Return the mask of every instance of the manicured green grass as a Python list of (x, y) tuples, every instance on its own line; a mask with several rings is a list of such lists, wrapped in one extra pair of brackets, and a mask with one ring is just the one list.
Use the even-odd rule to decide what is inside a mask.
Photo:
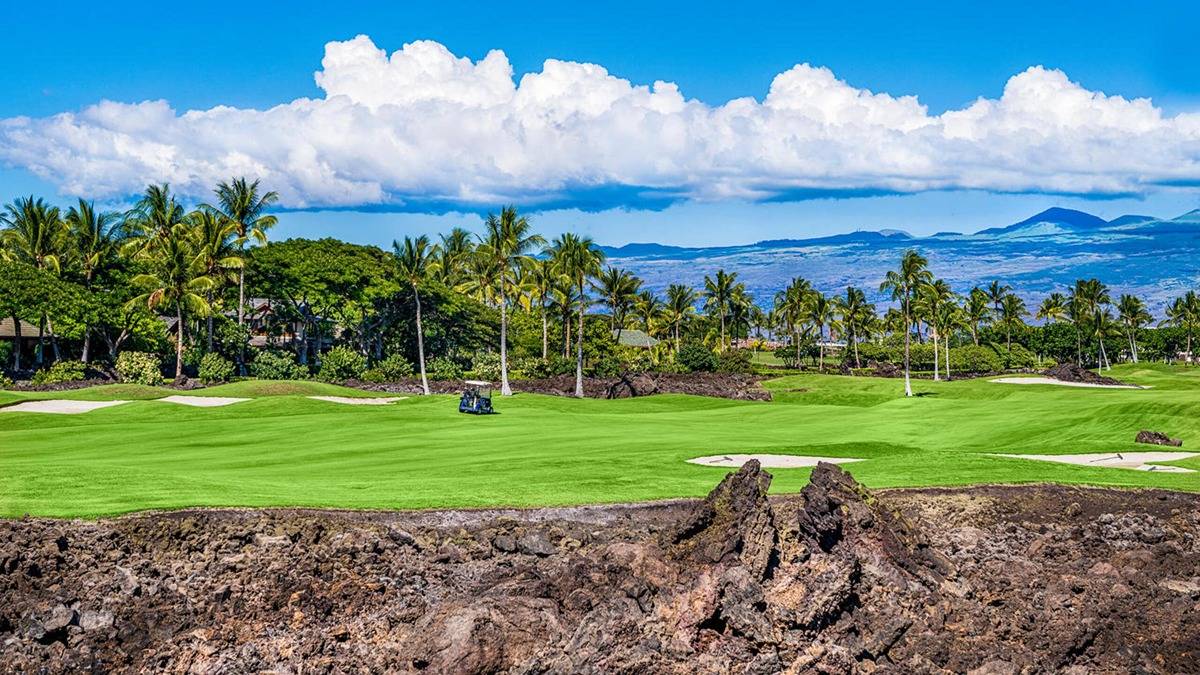
[[(376, 395), (318, 383), (239, 382), (193, 393), (200, 395), (252, 397), (256, 400), (221, 408), (200, 409), (138, 399), (168, 394), (167, 390), (119, 386), (50, 395), (0, 392), (0, 405), (24, 398), (130, 399), (135, 402), (74, 416), (0, 413), (0, 515), (96, 516), (145, 509), (196, 506), (293, 506), (369, 508), (524, 506), (627, 501), (702, 495), (728, 470), (684, 463), (689, 458), (707, 454), (769, 452), (865, 458), (846, 467), (868, 486), (880, 487), (1040, 481), (1119, 486), (1154, 486), (1200, 492), (1200, 473), (1174, 474), (1085, 467), (993, 457), (987, 453), (1042, 453), (1110, 452), (1154, 449), (1131, 442), (1138, 429), (1151, 428), (1184, 438), (1184, 450), (1200, 448), (1200, 370), (1128, 365), (1114, 370), (1114, 376), (1154, 387), (1138, 391), (999, 384), (981, 380), (913, 383), (921, 397), (903, 399), (899, 380), (797, 374), (768, 382), (776, 401), (762, 404), (674, 395), (611, 401), (520, 395), (495, 401), (501, 414), (482, 418), (457, 414), (454, 396), (413, 397), (390, 406), (346, 406), (303, 398), (310, 394)], [(806, 483), (808, 469), (775, 469), (775, 492), (797, 491)], [(1200, 471), (1200, 456), (1176, 463)]]

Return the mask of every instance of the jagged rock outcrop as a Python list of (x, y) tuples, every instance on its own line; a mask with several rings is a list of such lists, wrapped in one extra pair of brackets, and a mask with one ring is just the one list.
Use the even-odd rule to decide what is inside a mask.
[(1182, 672), (1194, 668), (1200, 648), (1200, 507), (1194, 494), (1033, 486), (871, 493), (837, 466), (821, 464), (799, 496), (767, 497), (772, 477), (753, 461), (726, 476), (705, 500), (692, 502), (514, 512), (352, 513), (309, 511), (191, 511), (89, 522), (34, 519), (0, 522), (0, 672), (172, 672), (705, 673)]
[(1044, 375), (1061, 381), (1068, 382), (1094, 384), (1112, 386), (1130, 386), (1125, 383), (1110, 377), (1104, 376), (1074, 363), (1066, 362), (1054, 366), (1044, 371)]
[(1175, 447), (1180, 447), (1184, 444), (1181, 439), (1173, 438), (1164, 433), (1148, 430), (1142, 430), (1137, 433), (1135, 440), (1136, 443)]

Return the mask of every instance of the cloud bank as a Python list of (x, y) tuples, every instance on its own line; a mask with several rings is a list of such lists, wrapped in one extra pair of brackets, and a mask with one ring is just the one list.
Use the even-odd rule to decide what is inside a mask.
[(302, 98), (264, 110), (224, 107), (178, 112), (163, 100), (131, 103), (104, 101), (83, 110), (39, 118), (0, 119), (0, 161), (32, 171), (69, 193), (109, 199), (136, 193), (148, 182), (168, 182), (183, 193), (204, 198), (215, 182), (237, 175), (261, 178), (291, 208), (364, 207), (408, 209), (477, 208), (512, 201), (528, 206), (635, 207), (681, 200), (784, 200), (824, 196), (965, 189), (1105, 196), (1148, 194), (1165, 186), (1200, 186), (1200, 111), (1167, 116), (1148, 99), (1128, 99), (1087, 90), (1060, 71), (1035, 66), (1009, 79), (999, 100), (981, 98), (965, 108), (932, 116), (916, 97), (876, 93), (848, 85), (828, 69), (801, 64), (775, 77), (764, 99), (738, 98), (717, 106), (686, 97), (673, 82), (635, 85), (594, 64), (547, 60), (539, 72), (524, 74), (517, 82), (505, 53), (495, 50), (477, 62), (457, 56), (435, 41), (416, 41), (389, 55), (364, 35), (328, 44), (316, 80), (324, 98)]

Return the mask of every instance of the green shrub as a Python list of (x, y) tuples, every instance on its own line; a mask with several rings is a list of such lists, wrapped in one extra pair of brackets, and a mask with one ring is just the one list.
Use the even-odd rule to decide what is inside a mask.
[(125, 351), (118, 356), (115, 368), (122, 381), (147, 385), (156, 385), (161, 384), (163, 379), (160, 367), (160, 361), (157, 355), (145, 352)]
[(234, 366), (232, 362), (214, 352), (206, 354), (202, 357), (198, 367), (198, 375), (200, 380), (208, 384), (227, 382), (234, 375)]
[(306, 366), (296, 362), (295, 358), (291, 353), (277, 350), (265, 350), (258, 353), (249, 367), (249, 372), (256, 378), (267, 380), (302, 380), (309, 378), (309, 372)]
[(453, 360), (446, 357), (437, 357), (427, 363), (427, 375), (429, 379), (436, 380), (451, 380), (462, 379), (463, 375), (463, 371), (460, 365)]
[(323, 355), (318, 377), (322, 380), (329, 382), (341, 381), (361, 378), (367, 366), (365, 357), (352, 349), (342, 346), (338, 346), (331, 349)]
[[(964, 346), (950, 348), (950, 364), (952, 373), (987, 373), (1000, 371), (1004, 369), (1004, 362), (999, 353), (991, 346), (969, 344)], [(943, 363), (941, 367), (944, 372), (945, 367)]]
[(394, 354), (376, 363), (362, 374), (363, 381), (379, 383), (397, 381), (410, 377), (414, 374), (414, 366), (410, 363), (400, 354)]
[(682, 345), (676, 358), (677, 363), (689, 372), (713, 372), (717, 366), (717, 357), (709, 348), (702, 344), (693, 342)]
[(34, 384), (53, 384), (79, 381), (85, 379), (86, 364), (78, 361), (63, 360), (56, 362), (49, 367), (35, 373), (32, 380)]
[(745, 350), (728, 350), (717, 355), (716, 372), (725, 373), (748, 373), (752, 372), (751, 354)]
[(6, 367), (12, 362), (13, 342), (8, 341), (0, 342), (0, 368)]
[(501, 364), (500, 355), (495, 352), (482, 352), (476, 354), (473, 360), (471, 369), (475, 377), (481, 380), (494, 381), (499, 381), (501, 377)]
[(10, 389), (14, 384), (13, 380), (0, 372), (0, 390), (6, 389)]

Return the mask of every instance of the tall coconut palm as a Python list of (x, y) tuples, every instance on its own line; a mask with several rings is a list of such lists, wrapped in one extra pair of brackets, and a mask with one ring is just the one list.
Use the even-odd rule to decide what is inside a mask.
[(1195, 360), (1193, 354), (1193, 334), (1200, 326), (1200, 300), (1195, 291), (1187, 291), (1184, 296), (1176, 298), (1166, 309), (1165, 313), (1166, 317), (1160, 324), (1173, 326), (1183, 329), (1186, 335), (1186, 346), (1187, 362), (1192, 364)]
[(1061, 293), (1057, 292), (1053, 292), (1042, 301), (1035, 315), (1035, 318), (1049, 323), (1063, 320), (1068, 318), (1068, 299)]
[(944, 308), (953, 302), (954, 293), (946, 281), (938, 279), (919, 286), (917, 293), (918, 297), (917, 304), (924, 314), (932, 336), (934, 351), (934, 380), (940, 380), (939, 367), (939, 341), (942, 336), (944, 329), (940, 322), (944, 315)]
[(600, 274), (606, 255), (598, 248), (590, 237), (583, 237), (570, 233), (566, 233), (555, 239), (548, 252), (555, 264), (562, 273), (571, 279), (577, 293), (579, 308), (579, 319), (576, 340), (576, 378), (575, 397), (582, 398), (584, 394), (582, 377), (583, 363), (584, 316), (587, 306), (586, 285), (589, 279)]
[[(0, 220), (3, 228), (0, 232), (0, 254), (7, 260), (25, 263), (37, 269), (57, 275), (61, 273), (69, 246), (69, 232), (58, 208), (48, 205), (42, 199), (31, 197), (18, 199), (6, 206)], [(47, 312), (42, 312), (39, 323), (36, 363), (39, 367), (44, 361), (45, 334), (49, 332), (55, 360), (61, 358), (53, 325), (53, 317)]]
[(1013, 329), (1024, 325), (1023, 319), (1028, 313), (1025, 302), (1019, 296), (1009, 293), (1001, 300), (999, 316), (1001, 325), (1005, 328), (1006, 338), (1006, 348), (1011, 358), (1012, 333)]
[(665, 311), (668, 324), (672, 327), (676, 353), (680, 346), (682, 325), (687, 321), (689, 317), (695, 314), (696, 309), (695, 305), (699, 299), (699, 294), (694, 288), (681, 284), (672, 284), (667, 287), (666, 294), (667, 299)]
[(463, 283), (467, 273), (469, 260), (474, 246), (471, 233), (460, 227), (455, 227), (448, 233), (440, 235), (440, 241), (435, 247), (430, 269), (432, 276), (446, 286), (452, 288), (456, 287)]
[(402, 281), (410, 286), (414, 294), (419, 367), (423, 394), (428, 396), (430, 392), (426, 372), (421, 306), (419, 287), (428, 277), (433, 263), (433, 256), (428, 237), (422, 235), (416, 238), (405, 236), (403, 244), (393, 240), (393, 251)]
[(911, 337), (911, 327), (913, 320), (913, 300), (918, 288), (932, 279), (932, 275), (928, 268), (928, 260), (915, 250), (908, 250), (903, 254), (898, 269), (888, 271), (880, 287), (880, 292), (889, 292), (893, 300), (898, 301), (904, 333), (904, 369), (905, 397), (913, 396), (911, 385), (910, 363)]
[(633, 311), (640, 320), (642, 329), (648, 335), (652, 334), (653, 323), (659, 316), (662, 312), (663, 304), (651, 290), (643, 290), (637, 296), (634, 302)]
[[(214, 282), (206, 297), (208, 304), (213, 308), (215, 294), (224, 283), (236, 283), (240, 271), (244, 266), (244, 261), (235, 243), (236, 229), (232, 223), (209, 209), (201, 209), (189, 214), (188, 218), (190, 222), (202, 273)], [(206, 345), (209, 352), (213, 351), (214, 311), (208, 311), (206, 319)]]
[(720, 325), (720, 350), (724, 351), (726, 344), (726, 318), (736, 282), (737, 273), (726, 273), (723, 269), (719, 269), (714, 277), (705, 276), (704, 283), (704, 296), (708, 305), (718, 316)]
[[(251, 239), (262, 245), (267, 242), (267, 231), (278, 223), (276, 216), (267, 213), (268, 209), (279, 200), (279, 195), (275, 191), (261, 192), (260, 180), (248, 181), (243, 176), (227, 182), (220, 182), (214, 191), (217, 201), (215, 210), (234, 224), (237, 237), (236, 242), (240, 252), (243, 252), (246, 245)], [(244, 326), (245, 308), (245, 267), (238, 271), (238, 324)]]
[(837, 301), (836, 309), (841, 319), (842, 329), (849, 347), (853, 350), (856, 368), (861, 368), (861, 363), (858, 346), (860, 341), (865, 337), (869, 322), (869, 317), (873, 317), (875, 313), (875, 307), (866, 301), (865, 293), (860, 289), (853, 287), (847, 287), (845, 295)]
[(553, 261), (546, 256), (535, 260), (531, 265), (530, 272), (530, 279), (531, 287), (539, 305), (542, 328), (542, 360), (548, 359), (548, 337), (549, 325), (547, 308), (552, 298), (552, 292), (560, 275), (553, 265)]
[(827, 297), (820, 292), (814, 291), (809, 296), (806, 315), (807, 321), (816, 329), (819, 355), (818, 370), (823, 370), (825, 338), (824, 329), (834, 318), (834, 307)]
[(951, 380), (950, 347), (951, 339), (956, 330), (967, 327), (967, 322), (962, 307), (953, 301), (949, 301), (941, 305), (938, 311), (937, 325), (939, 326), (939, 332), (943, 333), (944, 364), (946, 379)]
[(1117, 305), (1120, 321), (1129, 345), (1130, 357), (1134, 363), (1139, 363), (1139, 352), (1137, 338), (1140, 328), (1152, 322), (1153, 318), (1146, 308), (1145, 303), (1138, 297), (1128, 294), (1122, 294), (1119, 299)]
[(986, 323), (992, 315), (992, 309), (989, 305), (990, 300), (986, 292), (975, 286), (963, 300), (963, 317), (971, 334), (973, 343), (977, 346), (979, 345), (979, 332), (980, 326)]
[(544, 238), (532, 232), (532, 227), (527, 217), (520, 215), (515, 206), (504, 206), (498, 215), (489, 213), (485, 221), (485, 231), (481, 239), (487, 254), (493, 256), (500, 269), (500, 275), (498, 288), (501, 317), (500, 346), (501, 376), (501, 395), (512, 396), (508, 376), (507, 349), (507, 332), (508, 324), (507, 309), (511, 279), (517, 267), (526, 264), (531, 252), (545, 243)]
[(152, 310), (162, 307), (174, 309), (176, 322), (176, 352), (175, 375), (177, 381), (182, 375), (182, 360), (184, 340), (184, 320), (185, 312), (203, 316), (212, 310), (205, 297), (214, 284), (210, 276), (205, 275), (194, 235), (184, 223), (178, 223), (168, 232), (161, 232), (138, 252), (138, 257), (146, 262), (149, 271), (136, 276), (130, 281), (134, 286), (143, 289), (143, 293), (129, 301), (130, 308), (141, 304)]
[(785, 289), (775, 295), (775, 310), (788, 332), (794, 336), (794, 345), (796, 352), (796, 362), (798, 366), (800, 359), (800, 346), (802, 339), (802, 332), (808, 318), (808, 308), (809, 300), (814, 291), (810, 282), (802, 277), (794, 277)]
[(609, 310), (609, 329), (615, 334), (618, 344), (624, 324), (625, 316), (633, 306), (640, 288), (641, 280), (628, 271), (609, 266), (595, 280), (594, 287)]
[(996, 316), (1001, 315), (1001, 306), (1005, 297), (1007, 297), (1012, 289), (1009, 285), (1002, 283), (996, 279), (989, 283), (985, 292), (990, 302), (992, 303)]
[(1080, 314), (1078, 318), (1082, 321), (1077, 327), (1077, 331), (1081, 334), (1096, 337), (1098, 345), (1097, 354), (1097, 368), (1103, 367), (1107, 361), (1107, 357), (1103, 342), (1102, 315), (1106, 308), (1111, 302), (1111, 297), (1107, 286), (1096, 278), (1083, 280), (1077, 280), (1073, 292), (1074, 299), (1080, 306)]

